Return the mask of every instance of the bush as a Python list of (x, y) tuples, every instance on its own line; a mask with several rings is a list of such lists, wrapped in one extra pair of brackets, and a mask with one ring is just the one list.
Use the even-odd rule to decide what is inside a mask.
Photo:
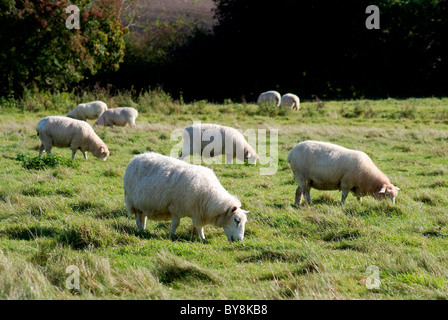
[(39, 156), (33, 157), (27, 154), (21, 153), (17, 155), (16, 160), (22, 162), (22, 166), (26, 169), (31, 169), (38, 170), (56, 167), (59, 166), (65, 166), (77, 169), (79, 168), (79, 164), (72, 159), (66, 158), (59, 155), (51, 154), (46, 154), (40, 157)]

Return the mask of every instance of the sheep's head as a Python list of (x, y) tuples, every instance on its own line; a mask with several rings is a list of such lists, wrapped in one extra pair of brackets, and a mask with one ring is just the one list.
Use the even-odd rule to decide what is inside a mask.
[(256, 163), (258, 159), (258, 155), (257, 154), (253, 152), (251, 153), (250, 151), (246, 151), (244, 157), (246, 159), (248, 159), (249, 163), (253, 164), (257, 164)]
[(395, 204), (395, 199), (398, 194), (398, 191), (401, 189), (391, 184), (384, 184), (381, 188), (378, 193), (377, 198), (380, 199), (388, 198), (392, 200), (393, 204)]
[(105, 161), (109, 155), (109, 151), (107, 146), (105, 145), (104, 145), (100, 147), (94, 152), (91, 153), (96, 157)]
[(104, 126), (104, 117), (102, 117), (100, 116), (94, 124), (94, 126), (101, 125), (99, 126)]
[(223, 228), (228, 240), (231, 241), (236, 241), (243, 240), (244, 236), (245, 224), (247, 220), (247, 216), (245, 215), (249, 212), (235, 206), (231, 206), (225, 214), (221, 216), (219, 223)]

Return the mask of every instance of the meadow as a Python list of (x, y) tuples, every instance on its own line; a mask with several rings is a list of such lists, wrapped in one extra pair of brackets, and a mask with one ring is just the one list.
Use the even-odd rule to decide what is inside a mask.
[[(174, 101), (161, 91), (153, 90), (136, 97), (129, 93), (85, 92), (78, 96), (69, 93), (28, 95), (21, 100), (0, 98), (0, 299), (448, 299), (448, 98), (364, 100), (342, 101), (303, 101), (299, 112), (258, 107), (254, 104), (226, 101), (222, 105), (199, 101), (186, 104), (182, 101)], [(191, 125), (195, 121), (218, 123), (241, 129), (278, 129), (278, 171), (273, 175), (260, 175), (260, 164), (210, 165), (225, 188), (240, 199), (245, 210), (249, 210), (245, 239), (240, 242), (228, 242), (222, 229), (205, 227), (205, 242), (191, 236), (191, 221), (183, 218), (174, 239), (169, 238), (170, 222), (148, 221), (146, 233), (139, 233), (134, 218), (127, 213), (124, 202), (123, 177), (126, 167), (134, 155), (152, 150), (167, 155), (178, 141), (170, 141), (171, 131)], [(366, 197), (361, 204), (350, 194), (344, 206), (339, 206), (341, 192), (311, 190), (313, 205), (293, 206), (296, 184), (286, 159), (290, 150), (299, 142), (308, 139), (328, 141), (365, 152), (400, 190), (395, 204)], [(94, 128), (109, 148), (111, 155), (105, 163), (89, 154), (87, 161), (77, 152), (73, 166), (63, 165), (41, 169), (23, 168), (20, 155), (37, 156), (40, 142), (35, 129), (37, 122), (47, 115), (64, 115), (78, 103), (98, 99), (105, 101), (109, 107), (131, 106), (138, 109), (137, 127)], [(66, 288), (66, 267), (76, 265), (80, 272), (80, 290)], [(377, 268), (381, 282), (377, 288), (369, 289), (366, 283), (371, 275), (369, 265)], [(72, 155), (69, 149), (54, 148), (53, 153), (68, 159)]]

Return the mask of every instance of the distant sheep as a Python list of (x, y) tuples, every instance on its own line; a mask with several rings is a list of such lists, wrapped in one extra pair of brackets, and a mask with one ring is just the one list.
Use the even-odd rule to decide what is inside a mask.
[(129, 107), (125, 107), (121, 108), (115, 108), (106, 110), (97, 120), (94, 125), (111, 126), (126, 126), (127, 123), (130, 126), (135, 127), (135, 121), (138, 115), (138, 111), (136, 109)]
[(259, 95), (257, 102), (258, 105), (271, 104), (277, 107), (281, 106), (280, 105), (281, 100), (281, 96), (279, 92), (275, 91), (266, 91), (268, 92), (264, 92)]
[(300, 143), (291, 150), (287, 159), (298, 182), (298, 186), (295, 198), (295, 204), (299, 206), (302, 202), (304, 192), (308, 205), (312, 203), (309, 189), (314, 188), (320, 190), (342, 190), (342, 196), (341, 205), (343, 205), (350, 190), (360, 201), (362, 197), (369, 195), (374, 197), (379, 200), (389, 197), (394, 204), (399, 188), (391, 184), (387, 176), (377, 168), (368, 155), (363, 152), (349, 149), (330, 143), (315, 141), (305, 141)]
[(186, 163), (177, 159), (152, 152), (148, 152), (134, 157), (126, 169), (124, 178), (125, 201), (128, 212), (135, 215), (137, 226), (141, 232), (145, 230), (147, 218), (154, 220), (172, 220), (171, 236), (175, 233), (182, 217), (190, 217), (201, 239), (205, 239), (203, 227), (210, 224), (218, 227), (222, 227), (229, 241), (243, 240), (247, 211), (241, 209), (241, 202), (234, 196), (229, 194), (222, 186), (212, 170), (206, 167)]
[[(237, 130), (231, 127), (223, 126), (216, 124), (211, 124), (203, 123), (201, 124), (195, 124), (186, 128), (183, 133), (183, 142), (182, 153), (179, 158), (181, 160), (192, 154), (196, 154), (205, 157), (213, 157), (219, 155), (225, 154), (226, 158), (227, 164), (231, 164), (236, 157), (244, 163), (244, 159), (248, 159), (251, 163), (256, 164), (258, 156), (254, 149), (250, 146), (241, 133)], [(222, 148), (216, 150), (211, 146), (218, 145)], [(215, 139), (219, 139), (220, 141), (217, 145)], [(203, 152), (208, 149), (209, 152)]]
[(45, 149), (46, 154), (50, 154), (53, 146), (58, 147), (69, 147), (72, 151), (72, 158), (73, 160), (78, 149), (83, 153), (85, 159), (87, 159), (87, 151), (91, 152), (96, 157), (104, 160), (105, 162), (109, 155), (109, 151), (106, 145), (98, 136), (87, 122), (59, 116), (48, 116), (39, 121), (37, 125), (37, 133), (42, 143), (41, 144), (39, 150), (39, 157)]
[(281, 99), (281, 102), (280, 107), (284, 108), (288, 108), (299, 111), (298, 110), (300, 109), (300, 100), (298, 96), (290, 93), (286, 93), (288, 94), (283, 95)]
[(69, 113), (66, 116), (75, 119), (86, 121), (86, 119), (97, 119), (102, 113), (108, 109), (106, 103), (105, 103), (101, 101), (95, 101), (91, 102), (85, 103), (80, 104), (73, 110)]

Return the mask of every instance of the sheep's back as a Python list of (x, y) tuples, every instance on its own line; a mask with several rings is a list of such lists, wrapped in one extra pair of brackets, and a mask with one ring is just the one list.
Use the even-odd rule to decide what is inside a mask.
[(140, 208), (140, 210), (148, 212), (158, 212), (168, 210), (168, 206), (181, 207), (187, 210), (193, 206), (197, 205), (198, 199), (205, 196), (209, 188), (220, 186), (219, 182), (214, 174), (210, 169), (203, 167), (190, 165), (182, 161), (172, 158), (162, 156), (152, 153), (144, 153), (146, 154), (136, 156), (131, 162), (126, 170), (124, 181), (126, 196), (133, 206)]
[(354, 150), (350, 150), (342, 147), (331, 144), (318, 142), (307, 141), (299, 144), (289, 153), (288, 160), (295, 175), (298, 175), (312, 180), (317, 184), (327, 182), (330, 186), (333, 183), (338, 184), (342, 177), (349, 172), (357, 172), (364, 164), (366, 155), (362, 152)]
[(75, 138), (81, 139), (89, 137), (95, 134), (93, 130), (87, 122), (81, 121), (69, 118), (56, 116), (51, 116), (40, 120), (37, 126), (37, 130), (39, 133), (39, 135), (45, 135), (52, 138), (53, 145), (57, 147), (64, 147), (69, 146), (70, 142)]

